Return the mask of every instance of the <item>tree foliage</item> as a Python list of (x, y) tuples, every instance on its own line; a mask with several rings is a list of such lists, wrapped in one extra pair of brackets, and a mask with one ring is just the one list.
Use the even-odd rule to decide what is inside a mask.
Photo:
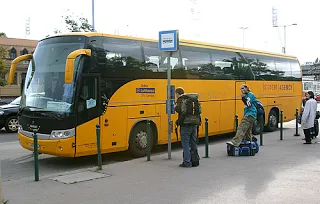
[(74, 17), (70, 15), (68, 15), (64, 17), (64, 20), (68, 31), (69, 30), (71, 32), (90, 32), (92, 31), (92, 27), (89, 23), (87, 18), (81, 17), (74, 19)]
[(7, 85), (7, 81), (4, 76), (5, 76), (6, 73), (8, 73), (8, 68), (6, 68), (6, 63), (5, 59), (7, 50), (3, 47), (0, 47), (0, 86), (4, 86)]
[[(67, 9), (66, 15), (60, 17), (62, 18), (65, 25), (65, 30), (69, 32), (91, 32), (92, 30), (92, 26), (89, 22), (87, 18), (80, 16), (76, 16), (68, 10)], [(55, 34), (57, 34), (62, 33), (61, 29), (54, 28), (56, 29), (52, 32)], [(48, 34), (47, 38), (49, 36)]]
[(7, 37), (6, 34), (7, 33), (1, 32), (0, 33), (0, 37)]

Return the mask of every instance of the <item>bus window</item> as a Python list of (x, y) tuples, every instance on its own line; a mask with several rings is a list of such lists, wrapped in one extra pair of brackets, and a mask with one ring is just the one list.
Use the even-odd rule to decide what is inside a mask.
[(211, 58), (212, 64), (210, 78), (213, 79), (230, 79), (228, 80), (236, 79), (235, 67), (234, 60), (236, 56), (235, 53), (226, 51), (214, 50), (212, 50), (211, 53)]
[(278, 76), (277, 76), (279, 80), (284, 80), (291, 78), (292, 74), (292, 72), (289, 61), (286, 59), (279, 58), (275, 58), (275, 68), (277, 72)]
[(191, 79), (197, 78), (195, 79), (201, 78), (202, 75), (206, 75), (206, 73), (210, 73), (210, 68), (208, 69), (211, 63), (212, 64), (211, 60), (210, 51), (211, 50), (198, 48), (199, 49), (184, 46), (180, 46), (182, 58), (182, 60), (186, 74), (186, 78)]
[(243, 56), (250, 62), (252, 71), (255, 76), (255, 79), (258, 80), (277, 80), (277, 71), (275, 67), (274, 59), (271, 57), (257, 55), (242, 53)]
[[(160, 52), (159, 53), (158, 46), (156, 43), (147, 42), (143, 42), (143, 46), (145, 62), (145, 66), (146, 70), (148, 70), (146, 77), (147, 78), (152, 78), (165, 79), (167, 78), (168, 60), (168, 56), (166, 53)], [(173, 52), (170, 58), (170, 66), (173, 71), (172, 72), (172, 78), (185, 78), (185, 74), (183, 70), (184, 68), (183, 60), (181, 58), (180, 52)]]
[(296, 80), (301, 80), (302, 76), (301, 75), (301, 70), (299, 64), (297, 60), (290, 60), (290, 64), (292, 75), (292, 77)]
[(80, 123), (80, 124), (90, 120), (100, 115), (101, 114), (100, 101), (98, 91), (98, 77), (94, 76), (87, 75), (82, 77), (81, 89), (80, 93), (78, 109), (79, 115), (78, 121), (79, 119)]

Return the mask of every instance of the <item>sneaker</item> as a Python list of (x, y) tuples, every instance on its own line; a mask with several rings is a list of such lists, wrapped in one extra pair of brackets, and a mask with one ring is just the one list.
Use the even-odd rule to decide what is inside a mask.
[(312, 142), (304, 142), (306, 143), (302, 143), (305, 144), (312, 144)]
[(183, 163), (179, 165), (179, 167), (183, 167), (188, 168), (192, 167), (191, 163), (190, 165), (187, 165), (187, 164), (183, 162)]
[(253, 142), (257, 142), (259, 140), (254, 136), (252, 136), (252, 140)]
[(229, 142), (225, 143), (230, 145), (235, 146), (231, 141)]

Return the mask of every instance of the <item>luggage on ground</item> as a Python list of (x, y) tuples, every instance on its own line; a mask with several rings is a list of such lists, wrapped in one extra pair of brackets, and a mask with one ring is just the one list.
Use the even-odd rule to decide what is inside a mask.
[(259, 152), (259, 146), (257, 141), (254, 141), (242, 140), (241, 145), (240, 143), (239, 147), (236, 147), (229, 144), (227, 144), (227, 152), (228, 156), (255, 156), (255, 154)]

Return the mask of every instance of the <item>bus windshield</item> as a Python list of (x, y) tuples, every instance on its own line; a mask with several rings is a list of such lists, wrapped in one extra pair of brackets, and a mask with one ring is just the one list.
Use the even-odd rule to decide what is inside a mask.
[[(66, 60), (68, 55), (75, 50), (84, 48), (85, 42), (85, 37), (71, 36), (65, 37), (57, 37), (44, 40), (39, 43), (33, 55), (33, 60), (30, 62), (27, 73), (24, 88), (22, 95), (21, 104), (20, 108), (27, 108), (31, 111), (47, 111), (63, 113), (69, 113), (72, 111), (73, 97), (75, 88), (74, 83), (70, 84), (65, 84), (64, 81)], [(80, 56), (75, 61), (75, 78), (80, 65)]]

